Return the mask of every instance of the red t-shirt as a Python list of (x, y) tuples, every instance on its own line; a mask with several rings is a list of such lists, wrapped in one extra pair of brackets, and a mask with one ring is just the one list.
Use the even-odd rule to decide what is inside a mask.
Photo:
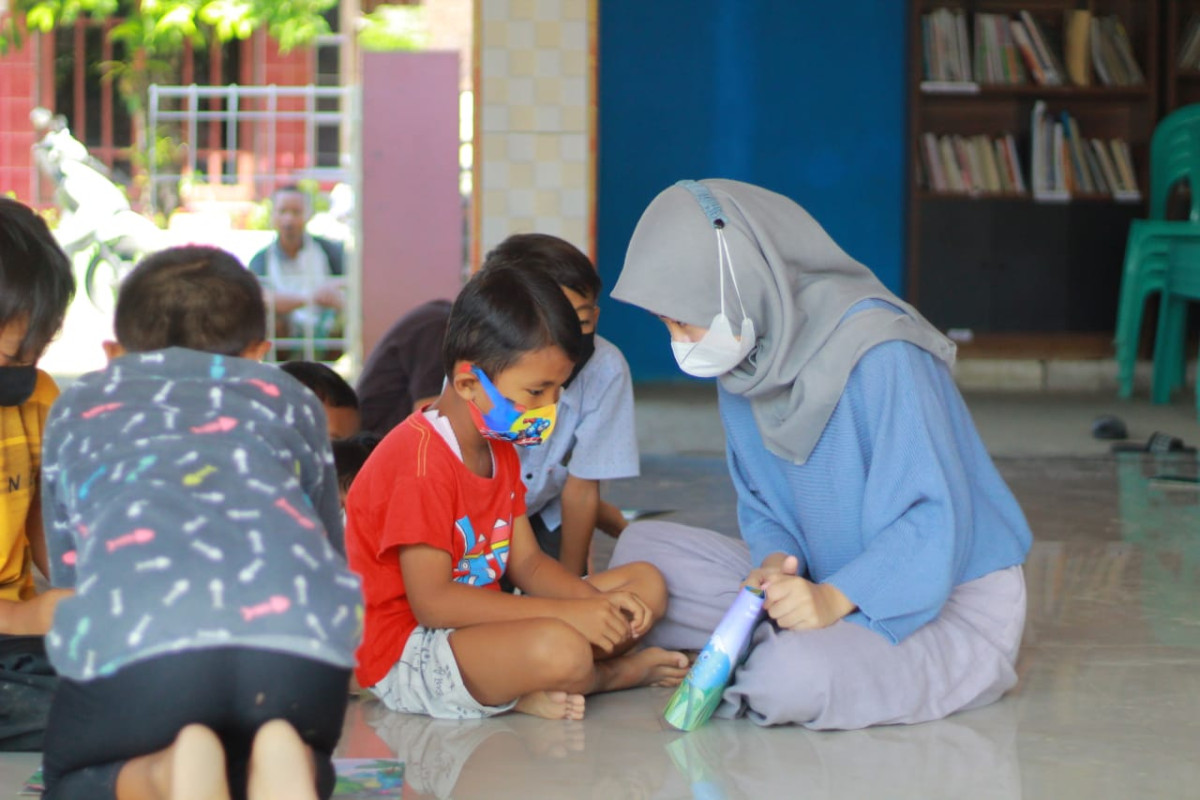
[(366, 609), (363, 639), (357, 653), (357, 678), (361, 686), (369, 687), (380, 681), (400, 658), (409, 636), (418, 623), (407, 598), (399, 557), (400, 546), (423, 544), (446, 550), (454, 560), (453, 580), (496, 591), (505, 570), (513, 520), (526, 512), (518, 457), (512, 444), (491, 441), (495, 467), (492, 479), (472, 474), (421, 412), (415, 412), (385, 436), (357, 476), (347, 498), (346, 551), (351, 568), (361, 576)]

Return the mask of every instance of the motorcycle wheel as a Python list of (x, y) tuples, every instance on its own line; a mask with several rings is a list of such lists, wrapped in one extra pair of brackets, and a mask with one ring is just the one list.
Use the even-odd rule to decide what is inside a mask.
[(84, 285), (89, 300), (95, 308), (108, 315), (114, 311), (120, 282), (132, 268), (133, 264), (127, 261), (107, 247), (100, 245), (96, 249), (90, 260), (85, 274)]

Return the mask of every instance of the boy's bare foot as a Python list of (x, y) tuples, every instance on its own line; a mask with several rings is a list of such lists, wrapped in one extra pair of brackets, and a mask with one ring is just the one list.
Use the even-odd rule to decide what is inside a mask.
[(596, 662), (597, 678), (596, 692), (611, 691), (643, 686), (671, 687), (678, 685), (687, 674), (689, 668), (688, 657), (683, 653), (656, 647), (648, 647), (609, 660)]
[(248, 785), (248, 799), (253, 800), (317, 800), (314, 765), (311, 752), (292, 726), (284, 720), (276, 719), (265, 723), (256, 734), (252, 747)]
[(226, 777), (225, 754), (221, 741), (211, 729), (199, 724), (193, 724), (182, 728), (170, 750), (169, 799), (174, 800), (230, 800), (230, 795)]
[(547, 719), (555, 719), (582, 720), (585, 712), (585, 699), (583, 695), (559, 691), (536, 691), (523, 696), (517, 702), (513, 710)]

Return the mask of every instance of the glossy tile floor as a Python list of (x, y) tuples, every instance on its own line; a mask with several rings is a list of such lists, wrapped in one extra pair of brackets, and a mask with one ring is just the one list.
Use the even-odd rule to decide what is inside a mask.
[[(353, 702), (339, 756), (397, 758), (406, 762), (406, 797), (469, 798), (896, 798), (1200, 798), (1200, 483), (1197, 456), (1112, 456), (1086, 433), (1092, 416), (1106, 407), (1126, 416), (1134, 439), (1144, 441), (1151, 430), (1166, 429), (1195, 445), (1200, 435), (1190, 403), (1159, 409), (1092, 398), (969, 398), (990, 449), (1028, 514), (1037, 539), (1027, 565), (1029, 611), (1018, 688), (995, 706), (926, 725), (819, 734), (793, 728), (760, 729), (745, 721), (716, 721), (687, 736), (666, 728), (659, 715), (671, 691), (646, 689), (589, 698), (587, 719), (580, 723), (553, 722), (514, 715), (467, 725), (387, 713), (374, 701)], [(732, 531), (733, 493), (714, 448), (712, 406), (689, 401), (682, 410), (669, 393), (647, 403), (643, 479), (614, 483), (608, 496), (627, 507), (679, 509), (671, 519)], [(12, 796), (39, 761), (37, 755), (0, 755), (0, 799)], [(690, 422), (705, 433), (671, 441), (653, 418), (667, 413), (696, 415)]]

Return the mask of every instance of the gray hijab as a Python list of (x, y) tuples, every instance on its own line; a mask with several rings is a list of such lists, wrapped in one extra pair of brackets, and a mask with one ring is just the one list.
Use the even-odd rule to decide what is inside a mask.
[[(645, 210), (634, 232), (612, 297), (681, 322), (708, 328), (721, 307), (721, 288), (713, 209), (722, 222), (737, 288), (725, 277), (725, 307), (734, 331), (740, 330), (742, 310), (754, 321), (757, 345), (742, 363), (718, 379), (726, 390), (748, 398), (766, 447), (778, 456), (803, 465), (817, 443), (858, 360), (875, 345), (892, 340), (909, 341), (952, 366), (956, 346), (910, 306), (884, 287), (870, 270), (847, 255), (803, 208), (784, 196), (738, 181), (712, 179), (699, 182), (681, 182), (659, 194)], [(842, 321), (847, 311), (858, 302), (870, 299), (884, 300), (905, 313), (882, 308), (865, 309)]]

